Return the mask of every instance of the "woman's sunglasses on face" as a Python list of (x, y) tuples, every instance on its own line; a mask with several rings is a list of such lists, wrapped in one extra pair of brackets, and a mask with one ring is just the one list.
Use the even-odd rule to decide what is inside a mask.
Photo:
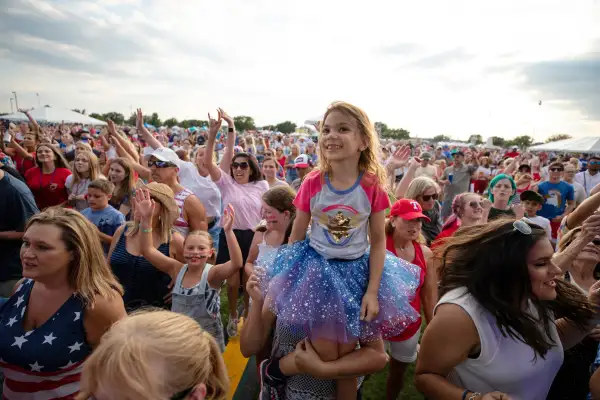
[(424, 202), (427, 202), (431, 200), (431, 199), (436, 200), (438, 199), (438, 193), (431, 195), (422, 195), (421, 197)]
[(150, 167), (163, 168), (176, 167), (175, 165), (169, 162), (157, 160), (151, 160), (148, 162), (148, 166)]
[(479, 201), (473, 201), (469, 203), (469, 206), (474, 209), (483, 208), (483, 202)]
[(240, 169), (245, 170), (249, 168), (249, 163), (247, 162), (243, 162), (239, 163), (237, 162), (233, 162), (232, 165), (232, 169), (234, 170), (239, 168)]

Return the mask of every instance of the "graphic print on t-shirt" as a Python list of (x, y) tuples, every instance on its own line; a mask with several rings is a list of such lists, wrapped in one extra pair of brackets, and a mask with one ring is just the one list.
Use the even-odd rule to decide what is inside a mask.
[(560, 209), (562, 205), (562, 198), (560, 191), (556, 190), (549, 190), (547, 194), (544, 196), (546, 204), (554, 206)]
[(341, 204), (335, 204), (323, 208), (316, 216), (320, 226), (323, 228), (324, 235), (330, 244), (336, 246), (345, 246), (352, 238), (356, 229), (364, 218), (361, 218), (361, 214), (353, 207)]

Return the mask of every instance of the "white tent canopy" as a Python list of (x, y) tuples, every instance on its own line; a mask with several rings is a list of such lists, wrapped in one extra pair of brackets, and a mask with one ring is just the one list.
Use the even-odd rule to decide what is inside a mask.
[[(44, 123), (59, 123), (63, 122), (71, 124), (96, 125), (106, 125), (106, 122), (94, 118), (66, 109), (47, 107), (41, 107), (43, 108), (32, 109), (29, 113), (37, 122)], [(18, 112), (16, 113), (1, 116), (0, 118), (11, 121), (28, 121), (27, 116), (23, 113)]]
[(530, 147), (529, 151), (557, 151), (569, 153), (600, 153), (600, 137), (583, 137), (581, 138), (575, 138), (552, 142)]

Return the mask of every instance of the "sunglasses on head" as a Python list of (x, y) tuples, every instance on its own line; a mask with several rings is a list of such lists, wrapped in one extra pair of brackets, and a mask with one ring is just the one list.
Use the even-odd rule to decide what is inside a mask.
[(234, 169), (234, 170), (239, 168), (243, 170), (245, 170), (249, 168), (249, 163), (245, 161), (240, 163), (236, 162), (233, 162), (232, 165), (232, 169)]
[(548, 169), (552, 172), (563, 172), (564, 170), (564, 168), (556, 167)]
[(422, 195), (421, 197), (424, 202), (430, 201), (431, 199), (436, 200), (438, 199), (438, 193), (431, 195)]
[(176, 167), (174, 164), (166, 161), (154, 160), (150, 160), (148, 163), (149, 167), (163, 168)]

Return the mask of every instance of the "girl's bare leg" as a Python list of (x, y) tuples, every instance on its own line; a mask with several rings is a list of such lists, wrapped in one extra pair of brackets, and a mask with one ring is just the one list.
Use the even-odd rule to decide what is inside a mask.
[[(337, 392), (336, 393), (337, 400), (355, 400), (357, 396), (357, 378), (346, 378), (344, 379), (338, 379), (336, 383)], [(356, 349), (356, 343), (338, 343), (338, 354), (340, 358), (348, 354)]]
[[(356, 348), (356, 343), (337, 343), (332, 341), (321, 339), (310, 340), (315, 350), (321, 359), (326, 362), (336, 360), (342, 356), (348, 354)], [(336, 396), (338, 400), (356, 400), (357, 388), (356, 378), (348, 378), (346, 379), (341, 379), (336, 381), (337, 392)]]

